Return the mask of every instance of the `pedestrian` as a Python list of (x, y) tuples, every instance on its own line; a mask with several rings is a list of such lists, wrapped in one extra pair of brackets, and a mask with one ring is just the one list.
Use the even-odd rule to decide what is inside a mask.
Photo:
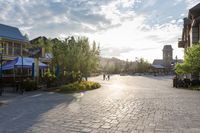
[(108, 80), (110, 80), (110, 75), (108, 73), (107, 78), (108, 76)]
[(106, 75), (106, 80), (108, 80), (108, 75)]
[(105, 80), (106, 76), (105, 78), (105, 74), (103, 74), (103, 80)]

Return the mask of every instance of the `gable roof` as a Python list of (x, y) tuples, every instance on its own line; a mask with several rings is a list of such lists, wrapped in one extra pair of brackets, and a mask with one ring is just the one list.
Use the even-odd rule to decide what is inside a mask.
[(48, 39), (44, 36), (40, 36), (31, 40), (30, 41), (31, 44), (39, 43), (39, 40), (43, 40), (45, 43)]
[(26, 38), (26, 37), (23, 36), (21, 32), (20, 32), (18, 28), (9, 26), (8, 25), (0, 24), (0, 38), (2, 38), (12, 40), (25, 42), (29, 42), (28, 41)]
[(162, 59), (156, 59), (153, 61), (153, 65), (163, 65), (164, 63)]

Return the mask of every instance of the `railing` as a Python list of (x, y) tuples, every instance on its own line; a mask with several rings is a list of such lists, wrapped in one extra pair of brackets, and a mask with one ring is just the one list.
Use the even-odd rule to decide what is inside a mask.
[(185, 48), (187, 41), (185, 41), (180, 38), (178, 40), (178, 47), (181, 48)]

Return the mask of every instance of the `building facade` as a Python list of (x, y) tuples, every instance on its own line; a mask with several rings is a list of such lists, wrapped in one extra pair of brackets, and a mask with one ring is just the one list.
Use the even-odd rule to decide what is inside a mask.
[(47, 38), (43, 37), (39, 37), (34, 39), (30, 41), (24, 36), (22, 34), (18, 28), (2, 24), (0, 24), (0, 48), (2, 48), (3, 57), (3, 61), (5, 62), (11, 60), (12, 60), (19, 56), (30, 57), (39, 57), (41, 62), (50, 62), (50, 59), (46, 57), (45, 52), (45, 48), (41, 47), (33, 46), (34, 45), (41, 42), (38, 41), (40, 40), (44, 41), (44, 43), (46, 42)]
[(18, 28), (5, 25), (1, 24), (0, 25), (0, 47), (2, 48), (3, 60), (4, 61), (12, 60), (16, 58), (18, 56), (28, 56), (27, 52), (22, 49), (24, 49), (29, 45), (29, 41), (27, 40), (25, 36), (22, 35)]
[[(189, 8), (188, 17), (184, 18), (183, 21), (184, 19), (182, 34), (182, 38), (179, 39), (178, 43), (178, 47), (180, 48), (184, 48), (185, 53), (186, 52), (188, 48), (193, 46), (194, 45), (198, 45), (196, 44), (200, 43), (200, 3), (198, 4), (190, 9)], [(193, 79), (199, 79), (200, 75), (199, 73), (195, 73), (191, 74), (187, 74), (186, 77), (186, 78)]]
[(188, 15), (189, 16), (183, 19), (184, 20), (182, 33), (182, 38), (179, 39), (178, 43), (178, 47), (180, 48), (184, 48), (185, 50), (186, 51), (188, 47), (192, 47), (194, 45), (198, 43), (200, 43), (200, 3), (198, 4), (189, 10)]

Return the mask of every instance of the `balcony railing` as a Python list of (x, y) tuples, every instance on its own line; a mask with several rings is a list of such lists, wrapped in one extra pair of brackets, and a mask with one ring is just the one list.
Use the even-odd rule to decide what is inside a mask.
[(187, 43), (188, 42), (181, 39), (179, 39), (178, 42), (178, 47), (181, 48), (185, 48), (185, 47)]

